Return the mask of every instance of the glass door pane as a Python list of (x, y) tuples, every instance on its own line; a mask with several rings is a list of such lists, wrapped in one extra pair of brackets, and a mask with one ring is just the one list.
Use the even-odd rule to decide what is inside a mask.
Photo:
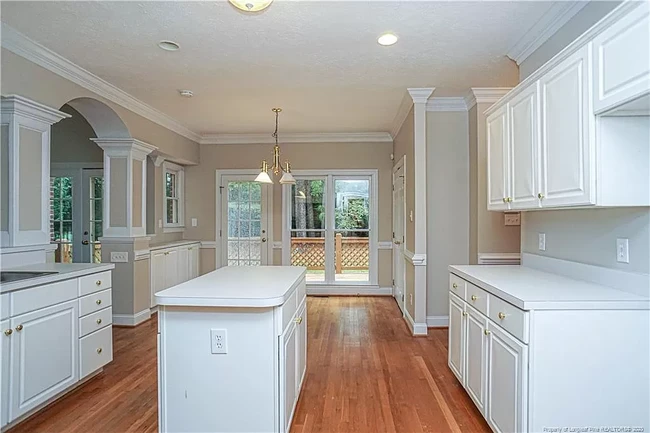
[(83, 180), (83, 215), (82, 238), (82, 261), (90, 263), (101, 263), (101, 244), (99, 239), (103, 236), (103, 207), (104, 187), (103, 170), (99, 169), (84, 169), (82, 178)]
[(306, 283), (324, 283), (326, 279), (327, 260), (326, 235), (326, 179), (318, 178), (298, 179), (295, 185), (291, 185), (291, 219), (290, 223), (291, 245), (291, 265), (298, 266), (303, 266), (307, 268)]
[(334, 238), (334, 282), (357, 283), (369, 283), (369, 241), (370, 229), (369, 224), (370, 202), (370, 179), (366, 178), (348, 179), (334, 178), (334, 213), (335, 217)]
[(266, 196), (266, 191), (260, 183), (246, 180), (225, 180), (227, 192), (223, 205), (225, 210), (224, 226), (225, 238), (223, 264), (229, 266), (259, 266), (267, 264), (267, 231), (265, 210)]
[(50, 202), (51, 218), (50, 228), (51, 242), (59, 244), (55, 253), (55, 262), (64, 263), (73, 263), (73, 177), (69, 176), (51, 177), (51, 198)]

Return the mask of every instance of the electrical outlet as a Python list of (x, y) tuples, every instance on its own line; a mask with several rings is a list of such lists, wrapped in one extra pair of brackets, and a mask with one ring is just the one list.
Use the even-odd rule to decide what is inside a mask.
[(127, 263), (128, 261), (128, 252), (111, 252), (110, 257), (110, 261), (113, 263)]
[(520, 226), (520, 214), (521, 213), (518, 212), (514, 213), (507, 213), (503, 214), (505, 215), (504, 222), (505, 220), (505, 226)]
[(224, 329), (210, 329), (211, 353), (214, 354), (226, 354), (228, 350), (227, 347), (227, 331)]
[(198, 223), (198, 222), (197, 218), (192, 218), (191, 221), (191, 226), (193, 227), (197, 227)]
[(619, 238), (616, 240), (617, 256), (617, 261), (623, 263), (629, 263), (629, 240), (626, 238)]
[(538, 247), (539, 251), (545, 251), (546, 249), (546, 244), (545, 233), (539, 233), (538, 236)]

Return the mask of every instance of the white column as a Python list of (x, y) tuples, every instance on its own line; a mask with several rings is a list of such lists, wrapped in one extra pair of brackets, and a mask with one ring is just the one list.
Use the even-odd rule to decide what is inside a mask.
[(133, 138), (99, 138), (91, 139), (104, 150), (104, 209), (103, 238), (126, 238), (141, 237), (146, 235), (146, 156), (158, 148)]
[(4, 247), (12, 247), (50, 244), (50, 133), (51, 125), (70, 116), (60, 111), (20, 96), (14, 95), (1, 99), (0, 162), (0, 244)]
[(420, 334), (426, 334), (427, 283), (427, 205), (426, 182), (426, 105), (435, 88), (409, 88), (408, 92), (413, 100), (414, 120), (414, 171), (415, 181), (413, 186), (415, 199), (414, 206), (414, 253), (412, 261), (414, 266), (414, 284), (415, 328), (414, 332)]

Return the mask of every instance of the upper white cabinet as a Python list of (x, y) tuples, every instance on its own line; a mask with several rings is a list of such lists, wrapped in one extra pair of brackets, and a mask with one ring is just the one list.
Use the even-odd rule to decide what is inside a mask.
[(488, 210), (532, 210), (542, 208), (604, 206), (650, 206), (650, 131), (650, 15), (648, 2), (625, 2), (505, 96), (487, 111)]

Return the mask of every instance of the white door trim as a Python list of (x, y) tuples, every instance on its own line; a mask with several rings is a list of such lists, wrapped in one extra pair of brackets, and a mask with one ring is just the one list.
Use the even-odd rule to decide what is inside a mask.
[[(404, 316), (405, 307), (404, 303), (406, 287), (405, 276), (405, 263), (403, 263), (401, 279), (402, 295), (402, 300), (396, 299), (396, 293), (397, 287), (395, 283), (397, 276), (396, 260), (401, 260), (405, 262), (404, 252), (406, 248), (405, 242), (406, 222), (406, 202), (405, 197), (406, 167), (405, 154), (397, 162), (393, 167), (392, 174), (393, 196), (392, 194), (393, 204), (392, 209), (395, 213), (395, 193), (396, 177), (399, 170), (402, 169), (403, 182), (402, 219), (402, 240), (401, 249), (399, 245), (394, 245), (392, 261), (392, 271), (393, 279), (392, 294), (399, 306), (403, 316)], [(395, 234), (395, 218), (392, 219), (392, 233)], [(395, 242), (394, 235), (392, 241)]]

